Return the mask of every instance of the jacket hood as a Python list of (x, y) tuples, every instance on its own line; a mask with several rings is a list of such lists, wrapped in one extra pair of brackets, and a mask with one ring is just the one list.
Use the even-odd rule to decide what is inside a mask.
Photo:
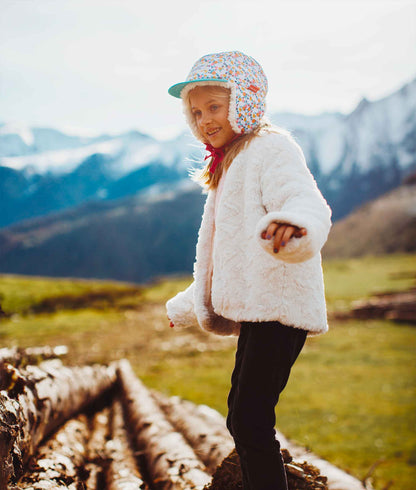
[(186, 100), (190, 90), (199, 85), (219, 85), (230, 89), (230, 101), (228, 118), (232, 128), (236, 134), (248, 133), (258, 127), (265, 113), (265, 99), (268, 87), (267, 79), (260, 64), (252, 58), (239, 51), (206, 54), (195, 63), (185, 81), (171, 86), (168, 91), (170, 95), (182, 99), (184, 104), (184, 111), (187, 121), (195, 136), (200, 140), (200, 136)]

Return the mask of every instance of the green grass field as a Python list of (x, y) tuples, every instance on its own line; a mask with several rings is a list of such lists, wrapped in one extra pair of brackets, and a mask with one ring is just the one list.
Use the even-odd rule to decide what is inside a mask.
[[(278, 427), (287, 436), (361, 479), (373, 468), (373, 485), (378, 490), (383, 490), (392, 480), (391, 490), (414, 490), (416, 478), (416, 326), (383, 321), (331, 320), (331, 314), (336, 311), (347, 311), (352, 301), (383, 291), (404, 290), (416, 283), (416, 255), (390, 256), (324, 262), (328, 309), (330, 316), (330, 331), (325, 335), (309, 339), (293, 370), (290, 382), (283, 394), (277, 410)], [(236, 339), (218, 337), (198, 329), (176, 330), (169, 329), (164, 306), (164, 301), (189, 284), (189, 278), (162, 281), (149, 287), (135, 288), (127, 284), (98, 281), (77, 281), (0, 275), (0, 297), (3, 310), (10, 316), (0, 322), (0, 346), (67, 345), (71, 350), (66, 363), (105, 362), (125, 357), (130, 360), (136, 372), (148, 385), (171, 395), (179, 395), (198, 403), (205, 403), (225, 414), (229, 380), (233, 366)]]

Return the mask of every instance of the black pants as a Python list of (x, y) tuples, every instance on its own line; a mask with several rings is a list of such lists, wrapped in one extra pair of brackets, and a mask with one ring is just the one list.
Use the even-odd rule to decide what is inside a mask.
[(279, 443), (275, 437), (275, 408), (280, 395), (287, 383), (291, 368), (305, 343), (307, 331), (283, 325), (277, 321), (259, 323), (243, 322), (238, 343), (234, 369), (231, 380), (231, 388), (228, 398), (228, 409), (227, 426), (235, 442), (236, 449), (239, 455), (242, 469), (244, 490), (287, 490), (287, 482)]

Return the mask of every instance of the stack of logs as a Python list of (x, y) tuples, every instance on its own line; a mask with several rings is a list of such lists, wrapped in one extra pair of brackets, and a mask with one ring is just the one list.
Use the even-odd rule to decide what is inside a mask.
[[(233, 445), (222, 416), (208, 407), (149, 391), (135, 375), (128, 361), (124, 360), (105, 366), (101, 365), (69, 367), (64, 366), (53, 350), (25, 352), (0, 349), (0, 490), (35, 489), (108, 489), (115, 490), (154, 489), (158, 490), (179, 489), (209, 489), (228, 490), (240, 488), (238, 458), (232, 453)], [(285, 458), (290, 490), (335, 488), (341, 490), (364, 489), (363, 486), (331, 486), (316, 468), (306, 463), (294, 463), (286, 450)], [(232, 482), (226, 485), (221, 476), (227, 461), (232, 463)], [(38, 365), (30, 364), (41, 357), (53, 357), (41, 360)]]
[(365, 319), (372, 318), (380, 318), (402, 322), (416, 324), (416, 287), (407, 291), (390, 293), (381, 293), (367, 300), (354, 301), (351, 316), (357, 318)]
[(345, 312), (338, 312), (334, 314), (335, 318), (342, 319), (354, 318), (363, 319), (380, 319), (391, 320), (397, 322), (403, 322), (412, 324), (416, 324), (416, 287), (410, 289), (402, 292), (385, 292), (377, 294), (370, 298), (366, 299), (357, 300), (352, 303), (351, 311)]

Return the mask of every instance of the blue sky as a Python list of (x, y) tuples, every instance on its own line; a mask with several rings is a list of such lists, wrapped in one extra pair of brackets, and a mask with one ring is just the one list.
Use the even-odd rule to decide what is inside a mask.
[(132, 0), (0, 0), (0, 77), (1, 121), (62, 128), (75, 132), (119, 132), (134, 128), (163, 138), (172, 135), (185, 127), (180, 102), (166, 94), (169, 86), (184, 79), (195, 60), (206, 53), (238, 49), (256, 58), (262, 65), (269, 79), (268, 107), (270, 111), (289, 111), (312, 114), (328, 111), (350, 112), (363, 96), (373, 100), (386, 96), (416, 77), (416, 0), (314, 0), (200, 1), (178, 0), (173, 2)]

